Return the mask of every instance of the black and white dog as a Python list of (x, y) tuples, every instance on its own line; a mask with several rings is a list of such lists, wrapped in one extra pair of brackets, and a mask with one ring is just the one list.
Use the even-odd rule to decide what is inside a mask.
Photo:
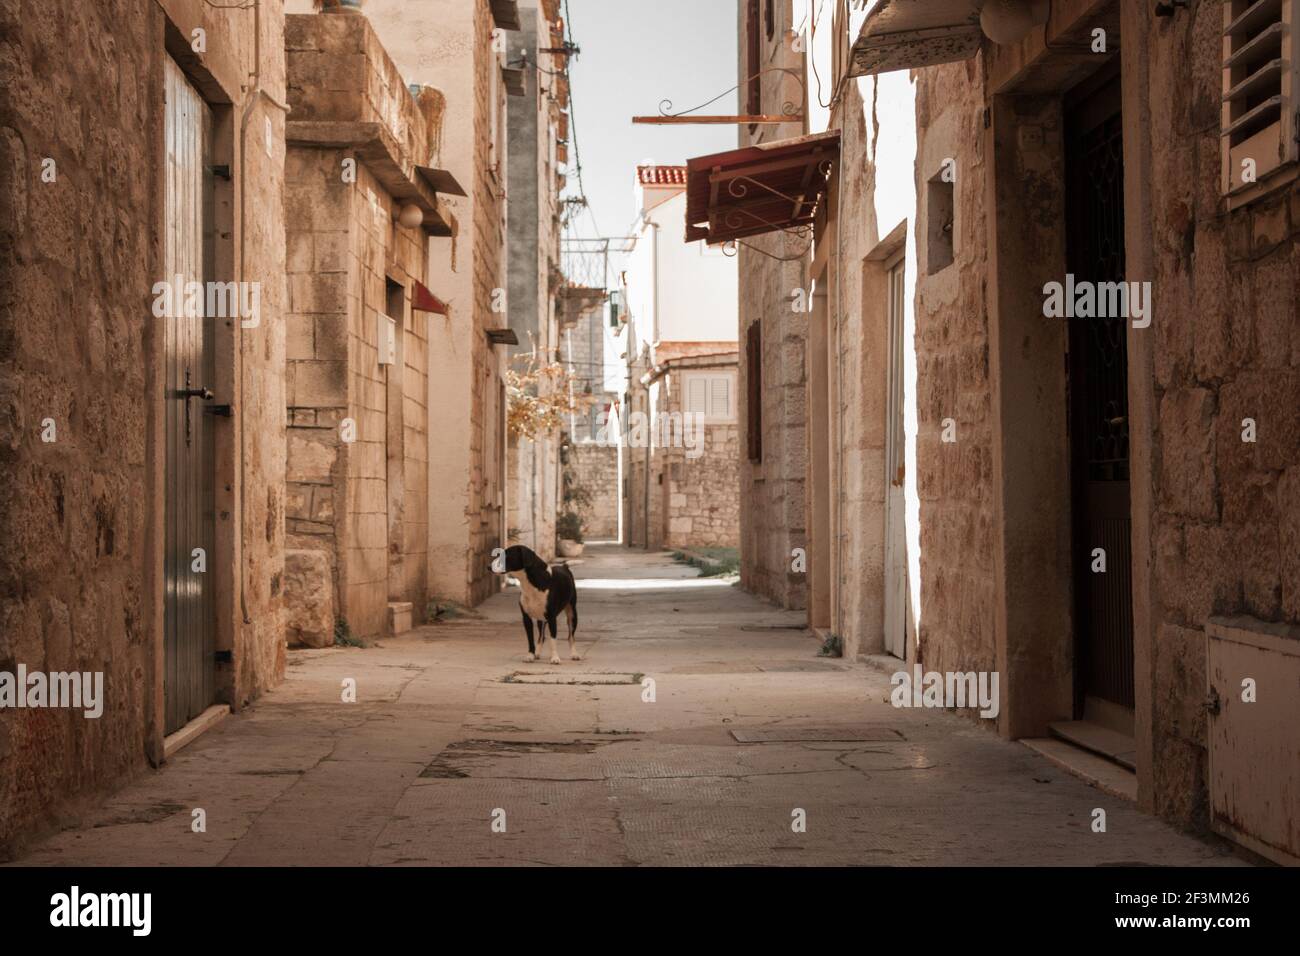
[[(561, 664), (556, 637), (557, 619), (561, 610), (565, 613), (568, 627), (569, 659), (573, 661), (581, 660), (575, 641), (578, 618), (576, 603), (576, 582), (567, 565), (559, 564), (549, 567), (533, 550), (521, 545), (514, 545), (505, 550), (501, 572), (517, 581), (521, 588), (520, 606), (529, 649), (524, 661), (533, 661), (540, 657), (545, 646), (548, 627), (551, 640), (550, 664)], [(534, 643), (534, 621), (537, 625), (538, 641)]]

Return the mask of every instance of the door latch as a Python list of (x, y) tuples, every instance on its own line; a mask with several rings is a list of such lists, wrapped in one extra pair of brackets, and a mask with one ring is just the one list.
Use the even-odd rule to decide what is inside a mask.
[(187, 369), (185, 375), (185, 387), (177, 390), (176, 395), (184, 401), (185, 439), (187, 447), (191, 445), (192, 433), (190, 398), (199, 398), (205, 401), (211, 401), (214, 397), (214, 393), (207, 387), (191, 388), (191, 371)]

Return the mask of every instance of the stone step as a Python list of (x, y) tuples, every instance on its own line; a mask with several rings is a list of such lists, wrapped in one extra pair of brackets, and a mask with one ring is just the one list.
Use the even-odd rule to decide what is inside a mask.
[(414, 606), (412, 602), (388, 602), (388, 629), (390, 635), (397, 636), (412, 630), (414, 625)]

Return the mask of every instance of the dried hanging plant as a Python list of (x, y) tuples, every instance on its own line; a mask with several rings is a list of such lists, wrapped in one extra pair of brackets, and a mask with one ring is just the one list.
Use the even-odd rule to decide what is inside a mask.
[(559, 431), (565, 423), (565, 416), (580, 409), (582, 404), (576, 396), (571, 397), (574, 375), (560, 363), (554, 362), (539, 365), (534, 355), (521, 355), (516, 358), (523, 362), (523, 369), (507, 369), (506, 378), (508, 403), (507, 424), (511, 435), (531, 439)]

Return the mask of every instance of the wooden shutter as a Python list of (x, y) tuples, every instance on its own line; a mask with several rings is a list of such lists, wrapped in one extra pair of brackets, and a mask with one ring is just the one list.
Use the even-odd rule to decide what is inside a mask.
[(1238, 191), (1254, 184), (1243, 176), (1249, 160), (1253, 162), (1255, 181), (1261, 180), (1285, 164), (1297, 160), (1297, 86), (1300, 75), (1296, 54), (1296, 0), (1228, 0), (1224, 4), (1221, 135), (1223, 163), (1222, 186), (1225, 193)]
[(685, 410), (690, 413), (708, 414), (708, 379), (700, 375), (695, 375), (687, 378), (685, 382), (686, 392)]
[(712, 378), (709, 382), (709, 409), (708, 413), (710, 417), (724, 419), (731, 417), (730, 398), (730, 378), (724, 375)]
[(747, 441), (748, 457), (751, 462), (759, 462), (762, 458), (762, 404), (762, 357), (761, 326), (758, 320), (748, 327), (746, 340), (747, 404), (746, 412), (747, 422)]

